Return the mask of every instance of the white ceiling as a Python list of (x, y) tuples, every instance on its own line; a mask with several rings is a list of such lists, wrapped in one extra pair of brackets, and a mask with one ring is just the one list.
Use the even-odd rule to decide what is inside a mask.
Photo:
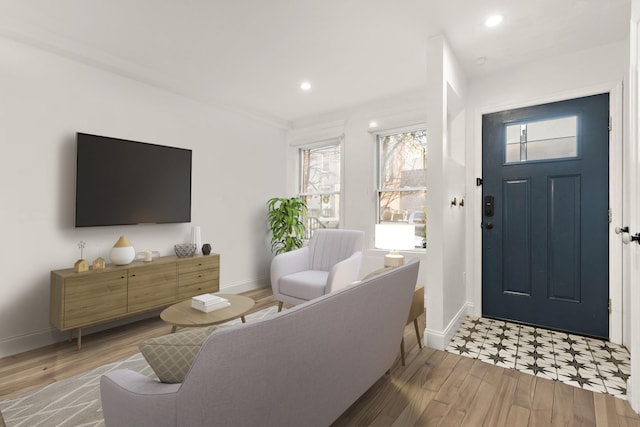
[[(60, 53), (215, 104), (222, 104), (261, 116), (283, 125), (297, 119), (342, 109), (387, 97), (424, 89), (426, 73), (426, 47), (429, 36), (444, 34), (470, 79), (542, 58), (623, 40), (628, 35), (630, 0), (121, 0), (0, 0), (0, 35), (52, 49)], [(504, 23), (495, 29), (484, 28), (485, 17), (496, 12), (504, 14)], [(314, 86), (307, 94), (299, 91), (299, 82), (309, 80)], [(477, 65), (477, 57), (486, 57), (484, 65)]]

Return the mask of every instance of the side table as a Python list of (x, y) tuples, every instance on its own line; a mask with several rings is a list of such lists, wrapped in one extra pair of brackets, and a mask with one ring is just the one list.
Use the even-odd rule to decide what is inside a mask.
[[(416, 334), (417, 340), (418, 345), (420, 349), (423, 347), (421, 340), (419, 328), (418, 324), (418, 320), (419, 316), (425, 313), (424, 294), (424, 287), (421, 285), (417, 285), (415, 289), (411, 307), (409, 313), (406, 325), (413, 322)], [(404, 337), (401, 342), (401, 356), (402, 366), (405, 366)]]
[[(418, 322), (418, 318), (425, 312), (424, 293), (424, 287), (421, 285), (417, 285), (414, 290), (414, 294), (406, 325), (413, 322), (416, 334), (418, 346), (419, 346), (420, 350), (423, 346), (421, 339)], [(385, 267), (374, 271), (365, 276), (363, 279), (364, 280), (394, 268), (395, 267)], [(401, 356), (402, 366), (405, 366), (404, 337), (404, 333), (401, 343)]]

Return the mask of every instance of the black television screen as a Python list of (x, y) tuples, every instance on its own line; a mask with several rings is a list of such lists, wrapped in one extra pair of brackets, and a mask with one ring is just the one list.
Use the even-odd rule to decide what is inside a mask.
[(131, 141), (81, 133), (77, 133), (76, 207), (75, 220), (75, 227), (122, 225), (149, 223), (178, 223), (191, 221), (191, 182), (192, 154), (191, 150)]

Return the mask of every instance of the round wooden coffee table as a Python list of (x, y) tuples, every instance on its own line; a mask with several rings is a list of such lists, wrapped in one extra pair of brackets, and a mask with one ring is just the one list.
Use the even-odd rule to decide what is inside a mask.
[(240, 317), (243, 323), (247, 322), (243, 315), (255, 305), (255, 300), (241, 295), (229, 294), (215, 294), (228, 300), (231, 305), (225, 308), (206, 313), (198, 310), (191, 307), (191, 299), (180, 302), (170, 306), (163, 310), (160, 315), (161, 319), (166, 322), (173, 325), (171, 332), (175, 332), (178, 327), (193, 327), (214, 325), (226, 322)]

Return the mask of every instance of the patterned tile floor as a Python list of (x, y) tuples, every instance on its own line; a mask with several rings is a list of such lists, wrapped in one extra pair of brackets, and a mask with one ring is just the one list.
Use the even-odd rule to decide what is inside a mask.
[(630, 375), (630, 356), (626, 348), (606, 341), (491, 319), (467, 317), (446, 349), (449, 352), (481, 360), (502, 367), (515, 369), (539, 377), (554, 380), (593, 391), (610, 394), (626, 400), (626, 381)]

